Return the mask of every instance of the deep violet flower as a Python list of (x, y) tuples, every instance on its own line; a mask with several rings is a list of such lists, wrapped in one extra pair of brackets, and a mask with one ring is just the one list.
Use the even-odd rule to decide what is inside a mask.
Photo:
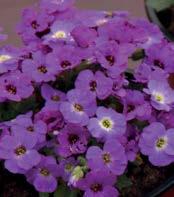
[(28, 170), (37, 165), (40, 161), (40, 155), (34, 148), (34, 147), (36, 144), (36, 140), (33, 140), (33, 138), (30, 138), (23, 133), (20, 133), (20, 135), (11, 135), (13, 136), (6, 135), (1, 139), (0, 144), (0, 157), (1, 159), (5, 159), (5, 167), (10, 171), (14, 173), (20, 173), (22, 169), (23, 170)]
[(43, 84), (41, 88), (41, 92), (42, 96), (46, 101), (45, 105), (49, 107), (49, 108), (53, 107), (53, 109), (57, 108), (58, 109), (61, 102), (66, 100), (66, 96), (65, 93), (62, 92), (58, 90), (53, 88), (47, 84)]
[(148, 89), (143, 90), (148, 94), (151, 95), (151, 103), (152, 105), (155, 109), (160, 110), (169, 111), (171, 108), (171, 106), (174, 102), (174, 90), (172, 90), (167, 82), (168, 81), (162, 80), (150, 80), (148, 84)]
[(149, 125), (149, 126), (144, 128), (143, 132), (140, 138), (139, 144), (140, 150), (143, 154), (148, 156), (151, 163), (156, 166), (164, 166), (168, 165), (174, 161), (174, 146), (173, 142), (174, 138), (174, 130), (173, 128), (166, 130), (164, 126), (164, 125), (159, 122), (154, 122)]
[(64, 124), (64, 119), (62, 115), (59, 110), (51, 108), (50, 109), (47, 105), (46, 107), (42, 108), (42, 110), (36, 114), (35, 113), (34, 122), (39, 122), (37, 121), (41, 120), (47, 124), (47, 128), (49, 132), (54, 132), (56, 129), (56, 131), (62, 128), (63, 128)]
[(31, 183), (33, 184), (37, 191), (44, 192), (53, 192), (56, 190), (57, 186), (57, 179), (55, 179), (61, 175), (61, 173), (60, 168), (54, 158), (50, 156), (44, 157), (46, 156), (42, 156), (40, 163), (34, 168), (27, 173), (27, 180)]
[[(27, 98), (32, 95), (33, 91), (34, 90), (29, 78), (24, 74), (18, 71), (14, 72), (4, 74), (6, 75), (1, 76), (0, 81), (0, 93), (1, 91), (0, 99), (6, 99), (16, 101), (20, 101), (23, 99)], [(22, 80), (22, 84), (21, 82)]]
[(57, 138), (58, 142), (58, 146), (57, 150), (58, 154), (64, 157), (66, 157), (70, 156), (74, 154), (78, 154), (83, 153), (86, 151), (88, 140), (89, 135), (88, 134), (87, 130), (80, 126), (71, 124), (68, 124), (65, 128), (60, 131)]
[(90, 117), (91, 117), (95, 114), (96, 110), (96, 99), (94, 95), (89, 91), (83, 91), (83, 92), (78, 89), (72, 89), (74, 90), (70, 90), (67, 94), (67, 100), (69, 101), (63, 102), (60, 105), (60, 110), (64, 117), (67, 122), (79, 124), (83, 126), (88, 124), (89, 118)]
[(115, 136), (119, 136), (124, 134), (126, 130), (126, 120), (124, 115), (117, 112), (110, 108), (100, 107), (99, 106), (96, 113), (97, 117), (95, 119), (95, 117), (90, 119), (88, 126), (88, 128), (92, 136), (98, 138), (109, 138)]
[(88, 70), (83, 70), (85, 71), (81, 71), (76, 80), (75, 84), (76, 88), (81, 90), (82, 91), (90, 91), (96, 95), (99, 99), (104, 99), (108, 97), (112, 92), (113, 80), (105, 76), (102, 72), (98, 71), (94, 74), (92, 71)]
[(84, 191), (85, 191), (84, 197), (108, 197), (108, 193), (110, 197), (115, 197), (119, 196), (118, 193), (118, 191), (113, 186), (115, 182), (115, 176), (112, 175), (112, 174), (105, 170), (96, 171), (98, 170), (94, 171), (92, 171), (88, 173), (84, 179), (79, 183), (79, 188)]
[(50, 63), (48, 66), (48, 61), (46, 57), (40, 52), (37, 52), (33, 54), (33, 59), (28, 59), (24, 61), (23, 61), (22, 65), (22, 69), (23, 73), (24, 73), (30, 77), (33, 81), (38, 82), (46, 82), (55, 80), (55, 76), (58, 72), (58, 71), (57, 67), (53, 66), (52, 67)]
[(118, 140), (116, 140), (110, 139), (112, 140), (107, 140), (105, 144), (104, 145), (103, 150), (96, 146), (92, 146), (88, 149), (86, 157), (88, 161), (88, 166), (93, 170), (97, 170), (104, 169), (109, 170), (115, 175), (122, 175), (127, 165), (127, 159), (125, 153), (124, 147), (122, 146)]

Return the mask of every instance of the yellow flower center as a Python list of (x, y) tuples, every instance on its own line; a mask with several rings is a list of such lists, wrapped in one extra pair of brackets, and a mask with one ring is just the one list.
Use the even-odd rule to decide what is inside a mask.
[(42, 65), (38, 67), (38, 71), (41, 73), (46, 74), (48, 71), (46, 67), (47, 66)]
[(11, 56), (7, 55), (0, 55), (0, 63), (2, 63), (12, 58)]
[(82, 112), (83, 110), (83, 106), (82, 106), (79, 104), (74, 104), (74, 108), (76, 112)]
[(44, 176), (49, 176), (50, 173), (47, 169), (43, 168), (41, 169), (40, 170), (40, 174)]
[(57, 95), (55, 95), (50, 98), (54, 101), (59, 101), (60, 99), (61, 98)]
[(164, 103), (165, 98), (163, 94), (161, 93), (156, 92), (156, 93), (153, 94), (154, 97), (156, 101), (160, 103)]
[(167, 138), (166, 137), (163, 137), (159, 138), (156, 142), (156, 147), (159, 151), (159, 149), (164, 149), (166, 147), (167, 143)]
[(20, 156), (26, 153), (26, 148), (24, 146), (20, 146), (15, 149), (15, 154), (18, 156)]
[(100, 126), (107, 131), (110, 131), (113, 127), (113, 123), (111, 119), (109, 118), (103, 118), (99, 123)]
[(107, 164), (111, 162), (110, 154), (108, 153), (104, 153), (102, 156), (103, 159), (105, 164)]
[(63, 31), (59, 31), (55, 32), (52, 36), (52, 37), (57, 39), (66, 38), (66, 33)]

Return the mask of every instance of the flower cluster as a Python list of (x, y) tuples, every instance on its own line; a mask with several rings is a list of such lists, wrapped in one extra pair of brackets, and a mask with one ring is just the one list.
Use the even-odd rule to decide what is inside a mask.
[[(123, 175), (130, 162), (135, 162), (137, 155), (146, 155), (154, 166), (165, 166), (174, 162), (174, 60), (174, 45), (166, 41), (158, 28), (144, 19), (135, 19), (126, 12), (115, 12), (78, 10), (74, 5), (74, 0), (42, 0), (37, 8), (33, 7), (24, 10), (21, 21), (17, 28), (18, 33), (21, 37), (24, 45), (19, 49), (9, 46), (0, 48), (0, 99), (1, 105), (10, 103), (13, 109), (21, 103), (28, 105), (27, 100), (33, 98), (36, 105), (25, 113), (19, 114), (12, 118), (1, 120), (0, 129), (0, 159), (4, 161), (5, 168), (11, 172), (25, 175), (29, 183), (33, 184), (36, 190), (40, 192), (54, 192), (64, 181), (70, 188), (79, 190), (86, 197), (103, 197), (107, 196), (116, 197), (119, 193), (115, 186), (118, 176)], [(138, 58), (140, 59), (134, 73), (130, 68), (130, 62)], [(0, 39), (4, 40), (4, 36), (0, 34)]]

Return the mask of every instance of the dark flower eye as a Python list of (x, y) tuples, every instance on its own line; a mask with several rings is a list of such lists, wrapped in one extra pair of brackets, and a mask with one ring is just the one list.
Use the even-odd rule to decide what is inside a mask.
[(20, 156), (26, 153), (26, 148), (24, 146), (20, 146), (15, 149), (15, 154), (19, 156)]
[(6, 88), (7, 91), (11, 94), (15, 95), (17, 92), (17, 88), (13, 85), (7, 85)]
[(97, 183), (92, 185), (91, 185), (90, 189), (94, 192), (96, 193), (102, 191), (103, 189), (102, 185)]
[(111, 55), (109, 55), (105, 57), (108, 62), (109, 62), (110, 66), (113, 66), (115, 62), (115, 57)]
[(38, 71), (44, 74), (46, 74), (48, 72), (46, 66), (42, 65), (38, 67)]

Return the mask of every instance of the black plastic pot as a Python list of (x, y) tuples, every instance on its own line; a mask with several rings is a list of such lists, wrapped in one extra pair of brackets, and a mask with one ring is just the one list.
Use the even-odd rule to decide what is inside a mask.
[[(173, 41), (174, 41), (174, 34), (170, 33), (167, 29), (164, 24), (165, 24), (165, 22), (168, 23), (169, 21), (167, 18), (166, 21), (163, 21), (163, 24), (161, 20), (162, 19), (163, 19), (162, 15), (160, 20), (159, 14), (160, 16), (160, 12), (158, 13), (157, 14), (156, 10), (147, 3), (148, 1), (149, 0), (145, 0), (145, 6), (147, 15), (150, 21), (154, 23), (159, 26), (159, 27), (165, 35), (168, 40)], [(164, 12), (163, 14), (165, 14)]]
[(144, 196), (147, 197), (158, 197), (166, 193), (172, 188), (174, 187), (174, 176), (171, 177), (162, 184), (157, 188), (155, 189), (151, 192)]

